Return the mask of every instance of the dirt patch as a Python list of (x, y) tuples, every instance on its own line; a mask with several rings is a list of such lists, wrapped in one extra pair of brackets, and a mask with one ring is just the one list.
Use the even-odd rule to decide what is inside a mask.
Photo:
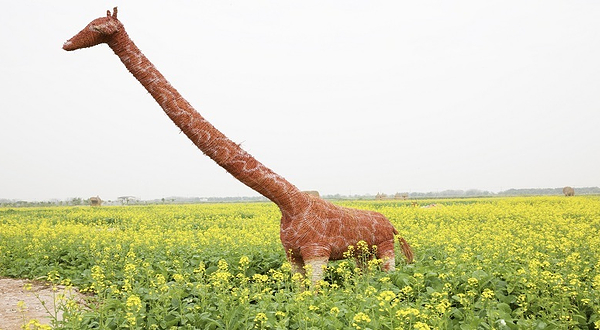
[[(49, 325), (54, 314), (54, 300), (59, 294), (63, 294), (67, 296), (78, 294), (74, 288), (68, 289), (63, 286), (57, 286), (55, 292), (51, 285), (44, 282), (16, 279), (0, 278), (0, 330), (20, 330), (32, 320), (37, 320), (41, 324), (45, 324)], [(62, 314), (59, 310), (58, 319), (62, 319)], [(25, 289), (25, 285), (32, 287), (27, 290)], [(45, 301), (45, 308), (44, 306), (41, 301)]]

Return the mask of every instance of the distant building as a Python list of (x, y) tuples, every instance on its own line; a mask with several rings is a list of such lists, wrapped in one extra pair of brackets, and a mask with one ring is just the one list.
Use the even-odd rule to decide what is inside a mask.
[(94, 197), (91, 197), (89, 198), (90, 206), (101, 206), (102, 202), (101, 198), (98, 196)]
[(123, 205), (128, 204), (131, 202), (135, 202), (139, 199), (134, 196), (120, 196), (122, 197), (118, 197), (118, 199)]

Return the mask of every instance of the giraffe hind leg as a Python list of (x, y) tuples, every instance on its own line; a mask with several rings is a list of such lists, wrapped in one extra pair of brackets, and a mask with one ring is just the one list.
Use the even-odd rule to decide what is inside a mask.
[(301, 275), (305, 276), (305, 265), (304, 261), (302, 257), (297, 255), (293, 255), (290, 251), (288, 254), (288, 261), (290, 262), (291, 266), (292, 274), (300, 273)]
[(395, 260), (394, 243), (394, 239), (380, 243), (377, 247), (377, 257), (383, 261), (382, 268), (386, 272), (395, 271)]

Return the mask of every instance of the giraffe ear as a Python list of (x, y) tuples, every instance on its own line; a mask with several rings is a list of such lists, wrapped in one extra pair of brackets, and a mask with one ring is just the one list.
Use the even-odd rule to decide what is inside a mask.
[(107, 10), (107, 17), (111, 17), (116, 19), (117, 17), (117, 7), (114, 7), (113, 10), (112, 17), (110, 11), (111, 10)]

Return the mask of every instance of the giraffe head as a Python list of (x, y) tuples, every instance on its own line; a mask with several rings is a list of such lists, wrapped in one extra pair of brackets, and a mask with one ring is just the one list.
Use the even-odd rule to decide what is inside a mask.
[(117, 7), (114, 7), (112, 15), (108, 9), (107, 12), (107, 16), (98, 18), (89, 23), (86, 27), (73, 37), (64, 43), (63, 48), (65, 50), (70, 51), (82, 48), (91, 47), (101, 43), (104, 43), (109, 41), (112, 35), (122, 29), (122, 24), (117, 18)]

